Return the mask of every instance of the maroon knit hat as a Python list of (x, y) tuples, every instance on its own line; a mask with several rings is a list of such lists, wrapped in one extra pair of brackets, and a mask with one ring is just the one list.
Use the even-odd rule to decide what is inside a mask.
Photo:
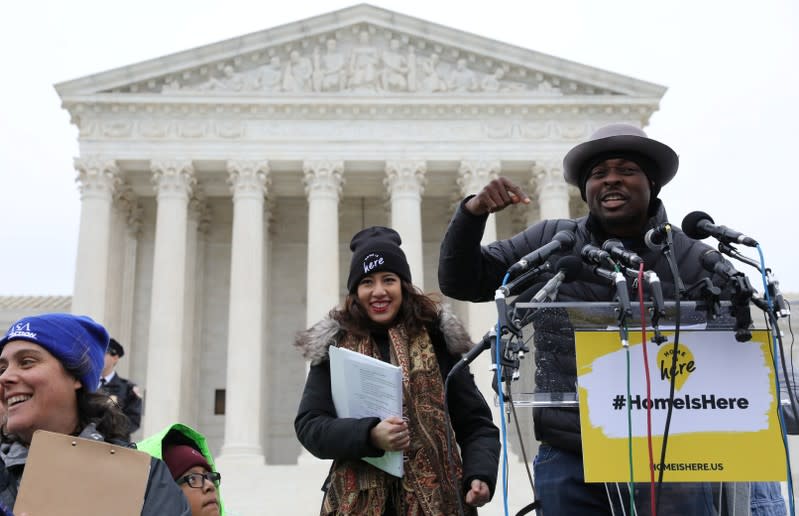
[(200, 452), (188, 445), (173, 445), (163, 449), (163, 460), (167, 465), (175, 481), (194, 466), (201, 466), (207, 471), (213, 471), (206, 459)]

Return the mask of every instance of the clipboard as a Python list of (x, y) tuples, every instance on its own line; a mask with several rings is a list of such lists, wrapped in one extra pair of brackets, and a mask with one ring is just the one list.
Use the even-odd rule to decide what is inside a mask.
[(34, 432), (14, 509), (15, 514), (26, 512), (32, 516), (104, 516), (111, 514), (122, 516), (137, 516), (141, 514), (151, 461), (150, 455), (133, 449), (107, 443), (41, 430)]

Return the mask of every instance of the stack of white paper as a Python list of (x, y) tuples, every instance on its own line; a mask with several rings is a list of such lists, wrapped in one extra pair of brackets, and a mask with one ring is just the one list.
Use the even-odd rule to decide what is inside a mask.
[[(331, 346), (329, 350), (331, 378), (331, 387), (334, 404), (339, 417), (353, 418), (378, 417), (382, 420), (391, 416), (402, 417), (402, 375), (399, 367), (365, 355), (345, 349)], [(381, 457), (364, 457), (363, 460), (397, 477), (403, 477), (403, 453), (398, 451), (387, 452)]]

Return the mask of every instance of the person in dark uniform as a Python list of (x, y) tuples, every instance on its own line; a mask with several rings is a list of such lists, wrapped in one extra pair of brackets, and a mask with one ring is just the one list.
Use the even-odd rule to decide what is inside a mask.
[(112, 337), (104, 358), (104, 365), (99, 385), (99, 391), (108, 394), (117, 404), (128, 418), (129, 423), (128, 437), (140, 427), (142, 407), (142, 398), (141, 393), (137, 385), (116, 373), (115, 368), (118, 362), (124, 355), (124, 347)]

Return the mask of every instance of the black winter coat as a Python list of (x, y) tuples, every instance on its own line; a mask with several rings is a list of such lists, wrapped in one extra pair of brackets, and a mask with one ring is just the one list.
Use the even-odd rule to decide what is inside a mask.
[[(299, 336), (296, 344), (312, 363), (294, 424), (299, 442), (315, 456), (322, 459), (352, 459), (381, 456), (384, 452), (370, 443), (370, 430), (380, 422), (378, 417), (360, 418), (337, 418), (331, 394), (328, 349), (331, 344), (335, 345), (340, 337), (340, 328), (334, 320), (327, 318)], [(473, 377), (466, 366), (449, 381), (447, 400), (451, 420), (463, 462), (463, 490), (467, 492), (473, 479), (479, 479), (487, 483), (493, 496), (497, 477), (500, 446), (498, 428), (493, 424), (490, 409), (474, 382)], [(442, 381), (472, 344), (461, 324), (449, 312), (442, 312), (439, 326), (428, 330), (442, 375)]]
[[(525, 255), (551, 241), (556, 232), (563, 229), (575, 229), (576, 242), (570, 254), (578, 255), (585, 244), (600, 246), (610, 235), (605, 234), (591, 215), (575, 220), (563, 219), (541, 221), (509, 239), (480, 246), (487, 215), (475, 216), (468, 212), (461, 203), (449, 226), (441, 245), (438, 273), (440, 289), (446, 295), (459, 300), (476, 301), (491, 300), (509, 267)], [(574, 392), (576, 388), (576, 366), (573, 330), (563, 314), (548, 310), (548, 314), (533, 321), (535, 330), (536, 390), (540, 392)], [(577, 452), (581, 451), (579, 415), (577, 409), (557, 408), (535, 408), (534, 425), (537, 439), (553, 446)], [(666, 259), (661, 253), (650, 250), (642, 238), (647, 229), (668, 221), (662, 204), (658, 198), (655, 202), (655, 212), (639, 239), (623, 239), (624, 246), (642, 257), (648, 270), (653, 270), (661, 280), (664, 297), (667, 301), (675, 299), (675, 285)], [(710, 275), (701, 265), (702, 254), (713, 249), (675, 228), (673, 236), (675, 256), (682, 281), (689, 286)], [(556, 301), (608, 302), (614, 299), (615, 289), (608, 281), (597, 276), (586, 265), (575, 281), (560, 286)], [(554, 264), (558, 257), (551, 257), (550, 262)], [(549, 279), (545, 274), (541, 281)], [(712, 278), (717, 284), (720, 278)], [(631, 291), (631, 299), (637, 298)]]
[(112, 379), (98, 390), (107, 394), (115, 401), (122, 411), (127, 417), (129, 422), (128, 429), (128, 437), (139, 428), (141, 422), (142, 406), (142, 399), (135, 383), (123, 378), (119, 374), (115, 374)]

